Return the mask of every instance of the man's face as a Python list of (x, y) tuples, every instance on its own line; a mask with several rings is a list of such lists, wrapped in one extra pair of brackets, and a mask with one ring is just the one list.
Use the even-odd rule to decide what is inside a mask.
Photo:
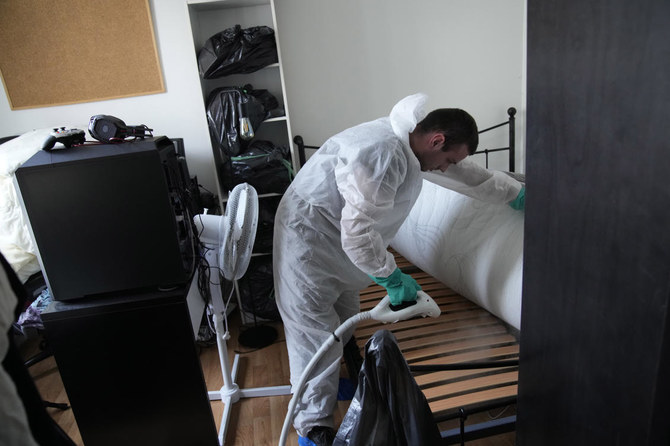
[(467, 145), (463, 143), (450, 146), (446, 152), (442, 150), (443, 144), (432, 145), (428, 147), (418, 156), (422, 171), (439, 170), (443, 172), (451, 165), (459, 162), (466, 158), (469, 154)]

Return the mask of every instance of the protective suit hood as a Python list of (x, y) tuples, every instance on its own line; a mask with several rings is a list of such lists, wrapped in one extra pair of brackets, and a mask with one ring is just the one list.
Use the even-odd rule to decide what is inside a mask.
[(406, 97), (401, 100), (393, 107), (389, 116), (394, 133), (409, 146), (409, 133), (414, 130), (418, 122), (424, 119), (427, 114), (425, 107), (427, 100), (427, 95), (421, 93), (417, 93)]

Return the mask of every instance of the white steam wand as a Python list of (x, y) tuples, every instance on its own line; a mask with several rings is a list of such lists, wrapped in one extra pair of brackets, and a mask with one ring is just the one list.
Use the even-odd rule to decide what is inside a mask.
[(280, 439), (279, 446), (286, 446), (288, 431), (293, 419), (295, 407), (301, 396), (305, 384), (313, 368), (327, 350), (336, 342), (340, 342), (343, 335), (352, 327), (365, 320), (373, 319), (383, 323), (393, 323), (419, 316), (424, 317), (429, 316), (435, 318), (441, 314), (441, 310), (432, 298), (420, 289), (417, 293), (416, 304), (395, 311), (390, 308), (390, 300), (387, 294), (372, 310), (356, 314), (340, 325), (335, 331), (322, 345), (306, 366), (296, 386), (289, 404)]

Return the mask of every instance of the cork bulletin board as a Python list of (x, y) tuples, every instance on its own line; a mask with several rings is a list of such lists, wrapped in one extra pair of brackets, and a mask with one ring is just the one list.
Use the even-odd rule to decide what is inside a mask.
[(149, 0), (0, 0), (0, 72), (11, 109), (16, 110), (160, 93), (165, 91), (157, 50), (149, 4)]

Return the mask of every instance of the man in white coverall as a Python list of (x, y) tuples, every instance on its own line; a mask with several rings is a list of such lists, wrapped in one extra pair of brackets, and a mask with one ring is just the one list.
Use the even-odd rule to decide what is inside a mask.
[[(300, 171), (282, 198), (275, 217), (273, 256), (276, 300), (284, 324), (292, 384), (297, 383), (305, 367), (320, 347), (342, 322), (359, 312), (359, 291), (374, 281), (387, 289), (392, 304), (415, 300), (419, 285), (409, 276), (400, 271), (387, 247), (406, 218), (419, 195), (426, 171), (439, 170), (444, 173), (426, 178), (456, 191), (490, 202), (515, 203), (523, 199), (522, 184), (503, 173), (490, 171), (465, 158), (477, 149), (478, 135), (476, 123), (470, 115), (460, 109), (439, 109), (427, 114), (424, 110), (426, 95), (416, 94), (405, 98), (393, 107), (390, 116), (356, 126), (333, 136), (314, 154)], [(342, 343), (336, 343), (316, 366), (296, 407), (294, 426), (298, 433), (300, 445), (330, 445), (335, 437), (333, 414), (337, 399)]]

